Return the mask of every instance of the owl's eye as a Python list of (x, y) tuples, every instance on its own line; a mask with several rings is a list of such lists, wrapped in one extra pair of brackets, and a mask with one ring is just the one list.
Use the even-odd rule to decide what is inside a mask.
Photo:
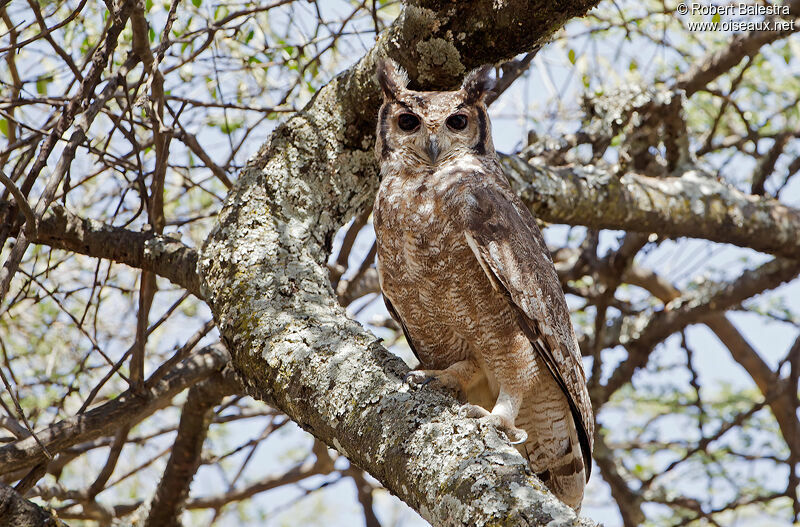
[(402, 113), (398, 118), (398, 124), (401, 130), (406, 131), (412, 131), (418, 127), (420, 123), (420, 121), (418, 117), (411, 113)]
[(468, 120), (466, 116), (462, 114), (453, 114), (446, 120), (446, 124), (451, 128), (455, 130), (462, 130), (466, 128)]

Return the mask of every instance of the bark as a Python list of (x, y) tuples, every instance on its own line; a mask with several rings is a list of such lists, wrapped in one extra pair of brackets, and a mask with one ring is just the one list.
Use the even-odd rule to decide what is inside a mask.
[(373, 75), (376, 57), (388, 53), (409, 69), (415, 86), (439, 88), (454, 85), (465, 72), (483, 62), (494, 62), (531, 49), (570, 17), (584, 12), (594, 2), (572, 2), (559, 5), (531, 2), (459, 2), (439, 1), (408, 4), (394, 26), (380, 37), (374, 50), (319, 92), (307, 107), (278, 128), (239, 177), (220, 214), (219, 223), (206, 244), (199, 263), (204, 293), (250, 394), (280, 408), (304, 428), (364, 468), (434, 525), (590, 525), (553, 497), (530, 472), (525, 461), (496, 430), (483, 422), (457, 417), (458, 403), (447, 393), (431, 387), (411, 392), (402, 379), (408, 367), (381, 347), (377, 339), (347, 317), (330, 286), (326, 263), (334, 233), (348, 218), (369, 206), (378, 183), (373, 152), (373, 130), (380, 94)]
[(800, 259), (800, 212), (773, 199), (749, 195), (689, 168), (679, 177), (656, 178), (630, 173), (618, 176), (609, 171), (589, 166), (556, 168), (547, 167), (534, 161), (529, 163), (517, 156), (505, 156), (501, 161), (505, 171), (515, 189), (534, 214), (545, 221), (607, 229), (618, 229), (676, 237), (687, 236), (736, 245), (794, 259)]
[(25, 499), (12, 488), (0, 482), (0, 525), (6, 526), (25, 527), (65, 527), (66, 524), (55, 518), (49, 513), (35, 504)]

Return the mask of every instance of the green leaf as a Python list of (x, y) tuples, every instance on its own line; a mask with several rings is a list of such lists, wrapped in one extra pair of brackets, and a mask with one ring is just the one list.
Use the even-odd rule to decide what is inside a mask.
[(718, 24), (721, 20), (721, 15), (718, 13), (717, 13), (712, 16), (712, 23)]
[(192, 0), (192, 4), (196, 7), (200, 7), (202, 3), (202, 0)]
[(149, 39), (151, 43), (155, 41), (156, 34), (154, 30), (155, 29), (150, 28), (149, 31)]
[(219, 5), (215, 10), (214, 17), (214, 21), (219, 20), (226, 17), (229, 13), (229, 9), (225, 6), (223, 5)]
[(576, 61), (576, 55), (574, 49), (569, 49), (568, 54), (568, 58), (570, 62), (574, 65)]
[(52, 77), (48, 76), (40, 76), (36, 81), (36, 88), (37, 92), (41, 95), (47, 95), (47, 85), (52, 81)]
[(224, 121), (219, 123), (219, 127), (222, 132), (226, 134), (229, 134), (242, 127), (244, 122), (240, 120), (230, 120), (226, 122)]
[(8, 123), (7, 119), (0, 119), (0, 132), (1, 132), (7, 137), (9, 137), (8, 130)]

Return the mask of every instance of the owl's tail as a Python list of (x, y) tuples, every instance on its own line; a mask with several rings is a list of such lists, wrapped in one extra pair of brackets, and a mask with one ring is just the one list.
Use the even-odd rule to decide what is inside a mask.
[(575, 423), (567, 402), (562, 392), (558, 390), (549, 394), (541, 392), (535, 397), (540, 400), (524, 403), (514, 424), (528, 432), (528, 440), (517, 448), (529, 461), (532, 470), (553, 493), (562, 501), (579, 512), (583, 498), (586, 481), (586, 469)]

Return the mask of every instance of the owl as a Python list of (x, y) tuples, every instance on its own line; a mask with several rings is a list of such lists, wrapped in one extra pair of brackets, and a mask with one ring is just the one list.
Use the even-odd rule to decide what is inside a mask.
[(564, 502), (579, 511), (591, 467), (594, 421), (579, 349), (564, 296), (551, 257), (533, 216), (511, 189), (498, 163), (484, 100), (492, 85), (489, 66), (471, 72), (457, 91), (420, 92), (407, 89), (407, 75), (390, 59), (378, 63), (377, 75), (384, 99), (378, 115), (376, 150), (381, 176), (373, 217), (377, 247), (377, 271), (387, 310), (398, 323), (421, 366), (405, 379), (411, 384), (423, 385), (434, 378), (463, 398), (463, 415), (487, 420), (505, 433), (527, 459), (533, 472)]

